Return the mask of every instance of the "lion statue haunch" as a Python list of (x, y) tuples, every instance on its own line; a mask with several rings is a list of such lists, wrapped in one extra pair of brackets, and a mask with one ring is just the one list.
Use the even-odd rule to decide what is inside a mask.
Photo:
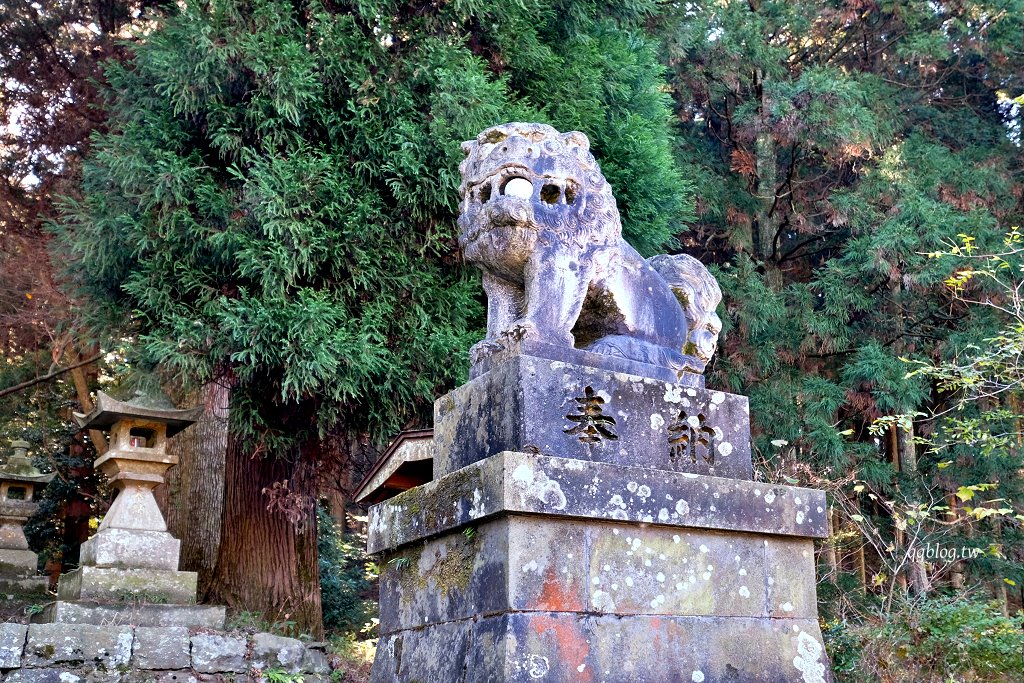
[(486, 129), (475, 140), (461, 143), (466, 157), (461, 166), (460, 243), (467, 261), (480, 266), (488, 302), (487, 338), (473, 347), (470, 358), (474, 365), (515, 341), (526, 340), (585, 350), (687, 372), (702, 373), (715, 350), (722, 323), (714, 311), (722, 296), (716, 280), (698, 260), (686, 255), (658, 255), (647, 261), (622, 238), (620, 219), (612, 192), (589, 149), (589, 139), (581, 132), (560, 133), (546, 124), (510, 123)]

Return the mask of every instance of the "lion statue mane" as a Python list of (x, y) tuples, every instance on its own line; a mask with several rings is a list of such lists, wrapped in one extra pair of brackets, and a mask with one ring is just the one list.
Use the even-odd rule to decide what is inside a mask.
[(715, 312), (722, 293), (715, 279), (699, 261), (687, 255), (643, 257), (624, 240), (615, 198), (590, 149), (587, 136), (577, 131), (561, 133), (546, 124), (509, 123), (486, 129), (474, 140), (461, 143), (465, 158), (461, 165), (459, 240), (466, 260), (481, 268), (488, 301), (487, 336), (470, 351), (474, 365), (515, 342), (525, 340), (584, 350), (691, 373), (702, 373), (716, 349), (721, 322)]

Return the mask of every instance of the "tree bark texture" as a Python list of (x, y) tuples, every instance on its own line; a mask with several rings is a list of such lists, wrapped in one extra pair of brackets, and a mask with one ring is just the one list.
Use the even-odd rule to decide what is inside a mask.
[[(207, 602), (223, 604), (234, 610), (255, 612), (272, 625), (319, 638), (323, 635), (315, 508), (317, 484), (314, 467), (316, 453), (305, 453), (294, 459), (254, 455), (242, 448), (238, 440), (229, 435), (226, 456), (224, 509), (216, 568), (204, 597)], [(301, 514), (301, 519), (288, 518), (294, 512)]]
[(179, 464), (168, 471), (168, 502), (165, 511), (170, 532), (181, 541), (180, 570), (198, 572), (199, 596), (204, 595), (212, 579), (220, 545), (225, 486), (225, 455), (227, 447), (230, 386), (215, 381), (208, 384), (190, 400), (182, 401), (181, 405), (191, 405), (199, 399), (205, 410), (194, 425), (169, 440), (169, 451), (179, 456)]

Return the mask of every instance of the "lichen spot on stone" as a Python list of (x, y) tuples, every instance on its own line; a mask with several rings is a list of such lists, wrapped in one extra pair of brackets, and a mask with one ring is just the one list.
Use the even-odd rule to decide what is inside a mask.
[(592, 596), (592, 604), (596, 610), (604, 612), (610, 612), (615, 610), (615, 605), (614, 600), (608, 592), (600, 590), (596, 590)]
[(825, 665), (819, 661), (823, 650), (821, 644), (812, 636), (805, 632), (801, 632), (797, 638), (797, 655), (793, 661), (795, 668), (802, 673), (803, 683), (825, 683)]
[(803, 511), (798, 511), (796, 514), (796, 520), (797, 524), (803, 524), (805, 515)]
[(725, 394), (722, 392), (713, 392), (711, 396), (711, 403), (715, 405), (721, 405), (725, 400)]
[(782, 610), (786, 612), (790, 612), (794, 611), (794, 607), (791, 602), (787, 602), (780, 605), (780, 606)]
[(471, 519), (476, 519), (486, 514), (486, 512), (482, 497), (482, 492), (478, 489), (474, 489), (473, 493), (472, 506), (468, 514)]
[(514, 481), (526, 484), (531, 484), (534, 480), (534, 473), (532, 468), (526, 463), (521, 463), (513, 470), (512, 477)]
[(727, 442), (723, 442), (718, 445), (717, 449), (722, 456), (729, 456), (733, 451), (733, 447), (731, 443)]
[(660, 431), (664, 425), (665, 421), (661, 414), (655, 413), (650, 416), (650, 423), (652, 431)]
[(666, 383), (665, 386), (665, 393), (663, 399), (664, 401), (672, 403), (679, 403), (682, 399), (682, 386)]
[(531, 677), (536, 679), (544, 677), (548, 672), (550, 668), (548, 658), (536, 655), (530, 655), (527, 663), (528, 669), (527, 668), (528, 673)]
[(738, 592), (741, 597), (746, 598), (750, 597), (751, 593), (748, 587), (744, 585), (739, 588)]
[(694, 683), (703, 683), (705, 680), (705, 676), (703, 672), (698, 670), (692, 671), (691, 680)]
[(770, 490), (764, 497), (765, 502), (770, 505), (773, 503), (776, 497), (775, 492)]
[(701, 553), (707, 554), (709, 551), (708, 547), (706, 545), (702, 544), (703, 545), (700, 545), (699, 549)]

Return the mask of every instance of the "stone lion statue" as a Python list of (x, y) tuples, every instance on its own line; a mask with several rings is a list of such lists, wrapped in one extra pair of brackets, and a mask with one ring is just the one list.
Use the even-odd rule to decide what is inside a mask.
[(486, 129), (474, 140), (462, 143), (465, 159), (461, 165), (460, 243), (467, 261), (480, 266), (488, 302), (487, 338), (473, 347), (470, 360), (475, 364), (508, 346), (511, 340), (527, 340), (610, 355), (684, 372), (702, 373), (716, 349), (721, 322), (715, 312), (722, 293), (715, 279), (699, 261), (687, 255), (643, 257), (622, 238), (621, 223), (612, 191), (589, 149), (589, 139), (581, 132), (560, 133), (546, 124), (510, 123)]

